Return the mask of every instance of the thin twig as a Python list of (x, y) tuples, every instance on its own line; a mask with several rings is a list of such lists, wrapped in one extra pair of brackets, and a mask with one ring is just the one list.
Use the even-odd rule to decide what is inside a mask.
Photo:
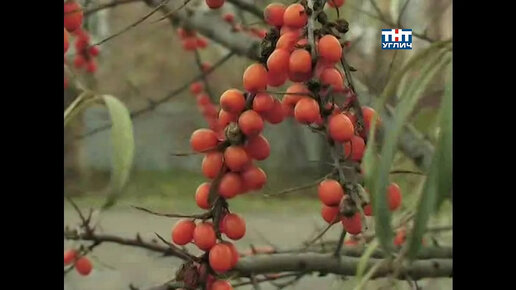
[(134, 208), (154, 215), (159, 216), (174, 218), (183, 218), (202, 219), (207, 219), (211, 217), (211, 212), (207, 212), (202, 214), (189, 214), (191, 215), (185, 214), (171, 214), (161, 213), (155, 212), (145, 208), (137, 206), (131, 206)]

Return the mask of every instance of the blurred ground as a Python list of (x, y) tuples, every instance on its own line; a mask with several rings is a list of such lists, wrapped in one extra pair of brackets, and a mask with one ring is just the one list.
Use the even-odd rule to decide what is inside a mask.
[[(255, 246), (266, 246), (269, 242), (282, 249), (296, 247), (314, 235), (315, 228), (322, 228), (324, 224), (319, 214), (320, 203), (316, 200), (303, 198), (280, 200), (267, 200), (257, 197), (234, 199), (231, 205), (233, 211), (242, 214), (247, 223), (247, 232), (245, 237), (235, 244), (240, 251), (248, 249), (251, 244)], [(98, 290), (129, 289), (129, 284), (139, 287), (147, 287), (162, 283), (173, 277), (181, 260), (171, 257), (163, 257), (142, 249), (111, 244), (104, 244), (95, 249), (93, 254), (94, 270), (89, 277), (81, 277), (74, 270), (65, 277), (64, 284), (66, 290), (79, 290), (94, 289)], [(168, 238), (172, 227), (176, 220), (163, 217), (158, 217), (132, 209), (129, 205), (140, 205), (157, 211), (190, 213), (198, 212), (190, 194), (181, 197), (151, 198), (147, 195), (146, 199), (131, 198), (122, 200), (113, 208), (102, 214), (100, 225), (103, 232), (132, 238), (138, 232), (145, 239), (152, 239), (155, 232)], [(352, 289), (353, 281), (342, 281), (331, 275), (320, 277), (315, 274), (305, 277), (298, 283), (286, 289)], [(451, 289), (452, 279), (421, 280), (422, 289)], [(387, 279), (379, 279), (368, 283), (366, 289), (395, 289)], [(74, 226), (79, 222), (77, 215), (66, 202), (65, 209), (65, 225)], [(104, 200), (97, 198), (75, 198), (81, 208), (96, 207)], [(324, 239), (337, 239), (340, 229), (336, 226), (329, 231)], [(444, 245), (450, 245), (452, 235), (448, 233), (438, 238), (445, 241)], [(435, 224), (445, 225), (451, 222), (449, 217), (441, 217)], [(406, 282), (398, 282), (399, 289), (411, 289)], [(270, 284), (264, 283), (261, 289), (277, 289)], [(65, 241), (65, 248), (73, 246), (72, 242)], [(195, 247), (189, 247), (195, 253)], [(253, 289), (242, 287), (238, 289)]]

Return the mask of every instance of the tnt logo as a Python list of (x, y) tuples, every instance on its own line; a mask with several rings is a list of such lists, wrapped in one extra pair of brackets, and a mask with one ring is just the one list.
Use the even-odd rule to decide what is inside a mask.
[(397, 49), (412, 49), (412, 29), (382, 29), (382, 49), (390, 49), (388, 50)]

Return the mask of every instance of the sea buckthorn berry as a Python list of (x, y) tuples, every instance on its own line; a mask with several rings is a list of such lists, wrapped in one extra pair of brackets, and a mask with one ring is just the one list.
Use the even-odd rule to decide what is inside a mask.
[(69, 47), (69, 34), (65, 28), (64, 30), (64, 53), (66, 53)]
[(289, 116), (293, 116), (294, 114), (294, 108), (298, 101), (304, 97), (308, 97), (310, 96), (310, 92), (307, 87), (303, 84), (299, 83), (296, 83), (287, 88), (287, 89), (282, 101), (283, 107), (284, 105), (287, 110), (288, 117)]
[(320, 115), (319, 109), (320, 111), (319, 105), (316, 100), (312, 99), (313, 98), (304, 97), (296, 103), (294, 111), (294, 115), (296, 120), (301, 123), (308, 124), (316, 122), (319, 119)]
[(89, 275), (92, 269), (92, 264), (91, 262), (88, 258), (83, 256), (83, 257), (80, 258), (76, 260), (75, 264), (75, 268), (78, 273), (83, 276), (85, 276)]
[(180, 245), (184, 245), (192, 241), (194, 233), (195, 228), (196, 230), (196, 226), (193, 221), (189, 220), (182, 219), (177, 222), (174, 227), (172, 231), (172, 240), (175, 244)]
[(75, 260), (77, 256), (77, 252), (73, 249), (69, 249), (65, 251), (64, 252), (64, 265), (68, 265), (70, 264)]
[(239, 216), (240, 215), (229, 213), (231, 214), (226, 214), (222, 220), (224, 230), (224, 234), (229, 238), (234, 240), (238, 240), (242, 238), (245, 234), (246, 230), (246, 225), (244, 219)]
[(220, 152), (208, 152), (204, 157), (202, 163), (202, 172), (204, 176), (210, 179), (212, 179), (216, 177), (219, 173), (222, 168), (224, 162), (224, 158), (222, 153)]
[(283, 110), (282, 105), (280, 101), (276, 99), (274, 99), (274, 105), (272, 109), (271, 110), (267, 112), (262, 114), (263, 118), (268, 122), (271, 124), (276, 124), (280, 123), (284, 120), (285, 116)]
[(331, 207), (323, 204), (321, 211), (321, 214), (324, 220), (328, 223), (334, 223), (338, 222), (337, 216), (339, 215), (339, 210), (338, 206)]
[(224, 22), (225, 21), (229, 23), (233, 23), (234, 22), (234, 18), (235, 18), (234, 14), (230, 13), (227, 13), (223, 15)]
[(230, 113), (237, 114), (241, 112), (245, 107), (245, 98), (243, 94), (240, 90), (234, 89), (231, 89), (227, 90), (221, 95), (220, 100), (220, 105), (222, 109)]
[(198, 129), (192, 133), (192, 135), (190, 139), (190, 143), (193, 150), (197, 152), (201, 152), (206, 151), (212, 149), (216, 146), (218, 142), (217, 135), (213, 130), (204, 128), (202, 129)]
[(225, 272), (231, 269), (233, 255), (231, 249), (225, 243), (220, 243), (215, 245), (211, 249), (209, 253), (209, 263), (211, 268), (217, 272)]
[(98, 55), (100, 52), (99, 47), (97, 46), (91, 46), (89, 49), (89, 54), (93, 56), (98, 56)]
[(249, 66), (244, 72), (243, 77), (243, 85), (246, 90), (250, 92), (256, 92), (262, 90), (266, 90), (267, 86), (267, 71), (263, 64), (255, 63)]
[(394, 240), (393, 242), (395, 246), (400, 246), (405, 243), (406, 237), (406, 230), (404, 229), (400, 229), (402, 230), (397, 231), (396, 236), (395, 234)]
[(243, 113), (240, 116), (238, 120), (238, 125), (241, 130), (244, 134), (248, 136), (252, 136), (260, 134), (262, 132), (264, 125), (263, 120), (259, 114), (253, 110), (248, 110)]
[(207, 5), (210, 9), (217, 9), (223, 6), (225, 0), (205, 0), (205, 1)]
[(338, 40), (335, 36), (331, 35), (324, 35), (318, 42), (318, 52), (321, 57), (328, 61), (335, 63), (341, 60), (342, 54), (342, 48)]
[(289, 53), (293, 51), (297, 42), (299, 37), (299, 33), (297, 32), (287, 32), (280, 36), (276, 44), (276, 50), (284, 50), (288, 52)]
[(86, 71), (90, 73), (94, 73), (97, 69), (97, 65), (96, 62), (94, 62), (91, 58), (90, 60), (87, 64)]
[(227, 245), (230, 249), (232, 253), (231, 269), (232, 268), (238, 263), (238, 261), (240, 256), (237, 249), (236, 248), (233, 243), (229, 242), (225, 242), (221, 243)]
[[(368, 132), (371, 126), (373, 118), (376, 113), (377, 112), (373, 109), (369, 107), (365, 106), (362, 107), (362, 112), (365, 125), (365, 130)], [(376, 116), (377, 119), (376, 128), (381, 125), (381, 120), (380, 116)]]
[(290, 27), (295, 28), (301, 28), (307, 24), (308, 17), (306, 12), (304, 8), (301, 4), (296, 3), (288, 6), (285, 10), (283, 16), (283, 24)]
[(236, 173), (230, 172), (224, 175), (221, 180), (219, 186), (219, 194), (225, 198), (229, 199), (237, 195), (241, 192), (242, 192), (243, 187), (243, 183), (240, 175)]
[(228, 281), (222, 280), (218, 280), (214, 282), (213, 283), (209, 289), (207, 290), (232, 290), (234, 289)]
[(237, 122), (238, 118), (238, 115), (236, 114), (230, 113), (224, 110), (220, 110), (219, 112), (218, 119), (218, 123), (220, 127), (220, 128), (224, 128), (232, 122)]
[(283, 4), (279, 3), (272, 3), (268, 5), (267, 5), (264, 10), (264, 19), (266, 23), (272, 26), (281, 27), (283, 24), (283, 18), (286, 8)]
[(342, 143), (351, 140), (354, 135), (354, 127), (352, 122), (346, 115), (342, 114), (338, 114), (330, 117), (329, 119), (328, 130), (331, 138), (336, 141)]
[(351, 120), (351, 121), (355, 126), (356, 124), (357, 118), (356, 114), (352, 113), (348, 111), (343, 113)]
[(372, 205), (370, 204), (366, 204), (365, 206), (364, 204), (363, 210), (365, 215), (368, 216), (372, 216)]
[(335, 68), (327, 68), (322, 71), (320, 76), (319, 78), (321, 82), (322, 85), (332, 86), (330, 87), (335, 91), (342, 91), (344, 87), (342, 74)]
[(351, 140), (345, 143), (344, 144), (344, 156), (347, 158), (351, 158), (351, 160), (358, 162), (362, 160), (364, 154), (365, 148), (365, 144), (364, 139), (359, 136), (354, 135), (351, 139)]
[(392, 183), (388, 186), (387, 190), (388, 194), (387, 198), (390, 210), (393, 211), (399, 208), (400, 204), (401, 206), (402, 198), (401, 191), (399, 186), (395, 183)]
[(253, 104), (252, 106), (254, 111), (261, 114), (266, 112), (272, 109), (274, 105), (274, 99), (270, 94), (264, 93), (257, 93), (253, 100)]
[(245, 146), (245, 149), (250, 157), (259, 161), (264, 160), (269, 157), (270, 153), (270, 145), (267, 139), (262, 135), (258, 135), (250, 137), (249, 137)]
[(254, 165), (251, 165), (244, 169), (241, 174), (242, 179), (244, 187), (248, 190), (260, 190), (266, 184), (267, 178), (266, 173), (260, 168)]
[(211, 183), (207, 182), (206, 182), (199, 185), (196, 190), (195, 196), (196, 204), (202, 209), (210, 209), (210, 205), (208, 200)]
[(310, 73), (312, 65), (311, 60), (311, 56), (309, 52), (307, 50), (303, 49), (295, 49), (291, 54), (289, 58), (289, 73)]
[(210, 250), (216, 243), (216, 236), (215, 232), (211, 223), (203, 222), (205, 223), (199, 223), (195, 228), (193, 232), (193, 240), (195, 245), (200, 249), (206, 251)]
[(331, 179), (326, 179), (321, 182), (318, 187), (318, 196), (322, 203), (328, 206), (338, 206), (341, 200), (345, 193), (340, 183), (335, 180)]
[(250, 159), (246, 151), (243, 147), (244, 146), (238, 146), (232, 145), (225, 149), (224, 154), (224, 162), (228, 167), (231, 171), (237, 172), (242, 170), (246, 164), (247, 165), (250, 161)]
[(274, 87), (278, 87), (284, 84), (288, 78), (288, 73), (274, 73), (270, 71), (268, 73), (268, 86)]
[(200, 82), (195, 82), (190, 85), (190, 92), (194, 95), (200, 94), (202, 92), (203, 88), (203, 84)]
[(196, 40), (196, 46), (199, 48), (203, 49), (207, 47), (208, 45), (208, 41), (207, 39), (202, 37), (198, 37)]
[(324, 59), (320, 58), (317, 61), (315, 68), (314, 75), (315, 77), (320, 78), (321, 75), (324, 70), (328, 68), (332, 68), (334, 67), (334, 63), (332, 63)]
[(197, 38), (192, 36), (188, 36), (182, 40), (182, 46), (185, 51), (194, 51), (197, 47)]
[(70, 32), (72, 32), (82, 26), (83, 16), (83, 12), (82, 8), (80, 4), (74, 0), (69, 0), (64, 3), (64, 28)]
[(334, 8), (337, 7), (337, 8), (342, 6), (345, 2), (345, 0), (329, 0), (326, 2), (330, 7)]
[(287, 73), (289, 62), (290, 53), (286, 50), (282, 49), (275, 49), (270, 55), (267, 60), (267, 67), (269, 71), (278, 74)]
[(346, 217), (344, 215), (341, 219), (341, 222), (345, 230), (350, 234), (355, 235), (361, 233), (362, 229), (361, 217), (360, 216), (359, 212), (357, 212), (351, 217)]

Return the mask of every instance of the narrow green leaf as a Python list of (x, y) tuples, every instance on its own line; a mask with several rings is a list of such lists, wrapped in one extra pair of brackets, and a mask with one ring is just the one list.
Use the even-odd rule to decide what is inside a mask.
[(372, 205), (374, 214), (376, 235), (383, 249), (388, 252), (392, 251), (393, 246), (392, 242), (391, 215), (388, 205), (386, 192), (389, 180), (389, 173), (397, 148), (398, 139), (405, 122), (420, 98), (424, 90), (437, 71), (444, 65), (450, 62), (450, 57), (448, 51), (443, 51), (428, 60), (422, 68), (418, 80), (412, 82), (401, 97), (400, 103), (396, 107), (392, 125), (386, 133), (382, 147), (379, 164), (375, 164), (370, 178), (365, 181), (369, 182), (369, 186), (372, 198)]
[(362, 255), (357, 266), (356, 278), (359, 282), (361, 280), (367, 266), (367, 263), (374, 252), (377, 248), (378, 248), (379, 244), (377, 239), (374, 239), (368, 246), (367, 248)]
[(134, 140), (132, 123), (129, 112), (123, 103), (113, 96), (105, 95), (104, 94), (103, 99), (108, 109), (112, 123), (111, 133), (113, 150), (112, 151), (112, 171), (110, 185), (110, 191), (107, 199), (103, 207), (105, 209), (110, 207), (115, 204), (116, 201), (123, 189), (128, 179), (132, 165), (134, 153)]
[(64, 112), (64, 127), (68, 126), (67, 125), (80, 111), (93, 102), (97, 100), (97, 99), (94, 93), (89, 91), (83, 91), (66, 109)]

